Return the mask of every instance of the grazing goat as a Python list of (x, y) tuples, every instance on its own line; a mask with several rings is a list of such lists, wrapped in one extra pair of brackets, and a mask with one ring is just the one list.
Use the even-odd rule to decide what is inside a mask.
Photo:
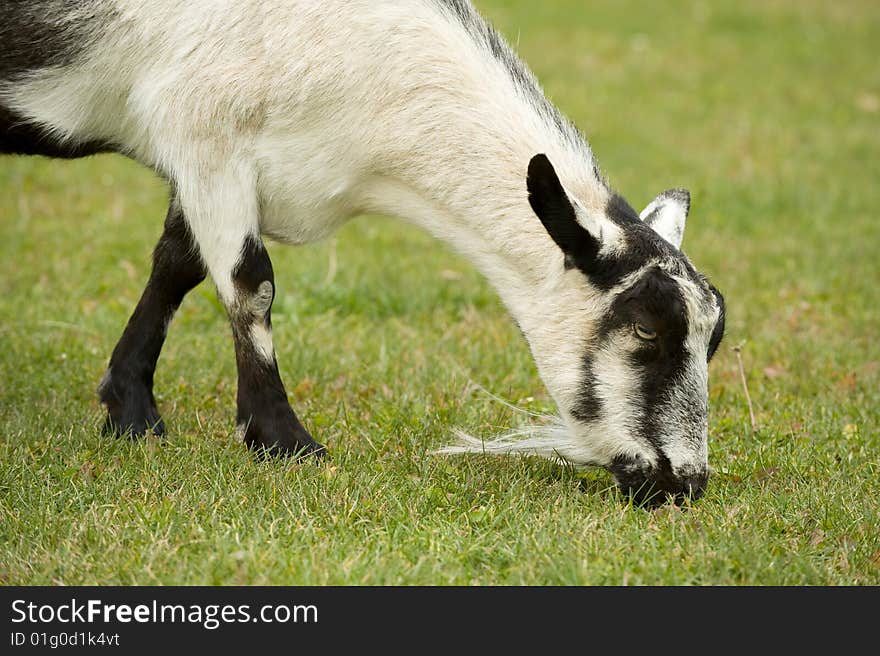
[(543, 380), (560, 410), (559, 426), (519, 441), (465, 442), (448, 450), (528, 451), (610, 469), (622, 489), (642, 501), (654, 493), (698, 497), (707, 483), (708, 363), (723, 336), (724, 299), (680, 250), (690, 196), (683, 190), (664, 191), (639, 214), (604, 181), (584, 137), (544, 96), (535, 78), (466, 0), (7, 0), (0, 7), (0, 152), (75, 157), (112, 150), (142, 163), (169, 181), (172, 197), (147, 286), (110, 359), (98, 392), (107, 409), (106, 431), (136, 436), (165, 430), (152, 393), (153, 375), (170, 320), (186, 294), (209, 274), (231, 320), (238, 372), (237, 419), (243, 442), (262, 453), (323, 454), (290, 406), (275, 358), (269, 313), (277, 287), (263, 237), (294, 245), (321, 240), (356, 214), (393, 215), (425, 229), (467, 257), (489, 279), (524, 334)]

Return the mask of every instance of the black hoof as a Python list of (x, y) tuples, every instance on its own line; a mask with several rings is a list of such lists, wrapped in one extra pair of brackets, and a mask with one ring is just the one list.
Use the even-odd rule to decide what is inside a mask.
[(248, 420), (239, 419), (239, 432), (245, 444), (259, 457), (292, 457), (300, 460), (309, 457), (323, 458), (328, 455), (326, 447), (315, 441), (299, 421), (293, 411), (288, 405), (260, 415), (251, 415)]
[(133, 380), (122, 385), (116, 376), (112, 377), (107, 373), (99, 386), (98, 391), (100, 399), (107, 409), (107, 415), (102, 427), (102, 434), (117, 437), (128, 436), (134, 439), (144, 436), (149, 433), (161, 437), (165, 432), (165, 427), (157, 408), (152, 392), (145, 386)]
[(141, 438), (150, 433), (158, 437), (165, 434), (165, 428), (163, 420), (156, 413), (152, 416), (140, 416), (137, 418), (127, 418), (124, 416), (113, 416), (109, 411), (102, 426), (102, 434), (107, 436), (120, 437), (129, 437), (133, 439)]

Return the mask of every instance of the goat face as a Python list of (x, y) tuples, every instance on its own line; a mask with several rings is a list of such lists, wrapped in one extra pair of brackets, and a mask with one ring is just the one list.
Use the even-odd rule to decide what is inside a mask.
[[(558, 402), (570, 436), (564, 440), (569, 448), (557, 452), (577, 464), (596, 464), (610, 469), (622, 490), (639, 503), (658, 501), (671, 494), (676, 500), (700, 497), (708, 480), (708, 363), (720, 343), (724, 326), (724, 303), (721, 294), (697, 271), (679, 249), (689, 204), (688, 192), (679, 189), (662, 193), (639, 216), (620, 196), (612, 196), (601, 216), (589, 212), (565, 191), (548, 159), (539, 154), (529, 164), (528, 185), (530, 204), (564, 255), (566, 273), (589, 297), (575, 300), (589, 308), (582, 326), (568, 324), (571, 339), (578, 345), (563, 358), (555, 358), (556, 371), (544, 377)], [(566, 313), (566, 308), (557, 303), (551, 312)], [(558, 386), (553, 379), (567, 381)], [(556, 325), (567, 323), (557, 318)]]

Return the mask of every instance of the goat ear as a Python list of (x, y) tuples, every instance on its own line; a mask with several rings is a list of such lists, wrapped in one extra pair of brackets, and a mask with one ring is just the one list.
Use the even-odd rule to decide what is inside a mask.
[(681, 247), (686, 220), (690, 205), (690, 193), (684, 189), (670, 189), (659, 194), (640, 214), (640, 218), (658, 234), (677, 249)]
[(528, 166), (527, 187), (529, 194), (529, 203), (551, 237), (566, 256), (566, 266), (570, 266), (574, 258), (598, 252), (598, 242), (588, 230), (578, 222), (575, 209), (558, 178), (554, 168), (544, 153), (533, 156)]

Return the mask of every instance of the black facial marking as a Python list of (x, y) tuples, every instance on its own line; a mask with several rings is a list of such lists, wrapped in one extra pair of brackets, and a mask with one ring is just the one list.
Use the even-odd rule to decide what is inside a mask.
[[(662, 449), (661, 436), (664, 429), (662, 408), (673, 401), (672, 396), (686, 374), (686, 364), (689, 357), (685, 344), (690, 329), (685, 298), (678, 283), (658, 266), (648, 272), (639, 282), (616, 298), (601, 327), (606, 335), (616, 330), (626, 330), (637, 322), (658, 333), (656, 339), (642, 341), (640, 347), (629, 355), (629, 362), (639, 381), (638, 393), (632, 397), (640, 400), (634, 423), (634, 430), (654, 451), (657, 460), (653, 466), (644, 459), (619, 456), (609, 467), (623, 490), (632, 495), (637, 503), (656, 504), (664, 501), (670, 494), (678, 504), (686, 498), (697, 499), (704, 493), (709, 473), (698, 469), (674, 472), (668, 458)], [(723, 320), (719, 320), (716, 331), (723, 330)], [(676, 399), (674, 403), (688, 403), (686, 399)], [(688, 407), (681, 407), (682, 412), (688, 412)], [(704, 412), (699, 408), (693, 408), (694, 412)], [(697, 416), (689, 418), (698, 421)]]
[(666, 401), (668, 392), (683, 374), (686, 361), (685, 341), (688, 333), (688, 322), (685, 303), (678, 286), (662, 269), (654, 268), (646, 273), (634, 286), (618, 295), (600, 326), (600, 339), (606, 338), (612, 331), (621, 330), (631, 331), (633, 325), (637, 323), (657, 333), (656, 339), (640, 342), (640, 346), (629, 357), (631, 365), (636, 372), (640, 383), (640, 393), (634, 397), (640, 399), (640, 407), (634, 422), (637, 432), (653, 446), (658, 456), (662, 456), (659, 438), (659, 407)]
[(689, 328), (685, 302), (678, 285), (658, 269), (648, 273), (632, 291), (628, 300), (625, 294), (621, 295), (622, 304), (618, 309), (624, 317), (636, 319), (658, 333), (658, 337), (631, 356), (631, 363), (636, 371), (641, 384), (639, 398), (641, 402), (638, 424), (638, 432), (654, 446), (659, 456), (663, 455), (660, 445), (659, 435), (662, 429), (660, 408), (669, 401), (669, 394), (684, 375), (687, 358), (685, 343)]
[(177, 201), (173, 201), (166, 218), (164, 231), (154, 250), (152, 272), (140, 300), (112, 354), (107, 372), (99, 387), (99, 395), (108, 412), (103, 431), (108, 434), (130, 433), (133, 437), (143, 435), (148, 429), (159, 435), (165, 431), (153, 394), (153, 378), (159, 356), (166, 337), (167, 326), (186, 294), (203, 280), (206, 274), (205, 269), (195, 250), (193, 240)]
[(593, 369), (594, 356), (590, 353), (585, 356), (582, 367), (583, 384), (580, 389), (573, 407), (571, 413), (574, 418), (580, 421), (587, 423), (595, 421), (599, 418), (601, 410), (601, 402), (595, 393), (596, 385), (596, 378)]
[(640, 221), (638, 213), (623, 197), (617, 194), (613, 194), (606, 205), (606, 216), (619, 226), (623, 226)]
[(721, 342), (724, 334), (726, 315), (726, 307), (724, 299), (720, 292), (713, 286), (709, 286), (717, 301), (720, 312), (719, 317), (716, 323), (711, 336), (709, 346), (707, 357), (707, 361), (711, 361)]
[[(622, 331), (632, 332), (635, 323), (657, 333), (656, 339), (637, 342), (636, 350), (629, 355), (629, 364), (637, 374), (640, 389), (632, 397), (640, 401), (632, 421), (632, 429), (644, 438), (655, 454), (660, 468), (653, 473), (665, 480), (674, 478), (668, 460), (661, 449), (659, 408), (667, 399), (668, 392), (683, 374), (685, 365), (685, 342), (688, 330), (685, 301), (677, 284), (659, 266), (648, 271), (637, 283), (617, 296), (600, 323), (592, 352), (599, 348), (615, 334)], [(601, 404), (595, 393), (596, 382), (593, 357), (588, 353), (583, 364), (584, 384), (581, 388), (572, 411), (574, 418), (587, 422), (596, 420), (601, 412)]]
[(593, 285), (603, 291), (608, 291), (621, 284), (625, 277), (642, 267), (650, 260), (674, 255), (672, 247), (651, 229), (643, 224), (634, 209), (620, 195), (612, 195), (605, 207), (606, 217), (622, 230), (626, 243), (625, 251), (606, 256), (590, 253), (586, 253), (575, 259), (574, 264), (590, 281)]

